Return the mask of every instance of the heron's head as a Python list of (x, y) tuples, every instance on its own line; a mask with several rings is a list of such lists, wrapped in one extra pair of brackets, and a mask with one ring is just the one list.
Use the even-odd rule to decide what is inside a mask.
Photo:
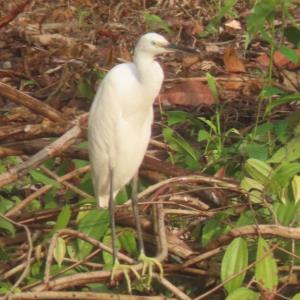
[(142, 36), (141, 37), (138, 42), (135, 48), (135, 52), (142, 52), (146, 54), (154, 56), (165, 53), (169, 52), (178, 51), (191, 52), (195, 52), (195, 50), (193, 49), (183, 47), (169, 43), (162, 35), (155, 33), (150, 32), (152, 33), (147, 33)]

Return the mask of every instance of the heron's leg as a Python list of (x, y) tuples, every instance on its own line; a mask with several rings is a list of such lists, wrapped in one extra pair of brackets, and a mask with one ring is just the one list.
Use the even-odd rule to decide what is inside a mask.
[(138, 174), (136, 174), (133, 179), (132, 182), (132, 207), (135, 220), (136, 227), (137, 233), (138, 238), (139, 250), (141, 254), (144, 253), (144, 246), (143, 237), (140, 219), (139, 213), (138, 202), (138, 196), (137, 198), (138, 192)]
[(143, 237), (140, 219), (138, 204), (138, 174), (136, 174), (133, 179), (132, 184), (132, 205), (133, 213), (135, 218), (138, 240), (139, 248), (140, 252), (139, 259), (143, 264), (143, 268), (142, 273), (143, 277), (147, 272), (147, 268), (149, 274), (147, 279), (146, 286), (148, 289), (151, 285), (153, 270), (154, 266), (158, 267), (161, 276), (163, 276), (163, 269), (161, 264), (156, 258), (148, 257), (146, 256), (144, 246)]
[(112, 250), (113, 260), (113, 264), (118, 263), (117, 255), (116, 242), (116, 235), (115, 216), (115, 206), (113, 194), (113, 171), (114, 170), (110, 169), (109, 178), (109, 206), (110, 218), (110, 222), (112, 241)]
[(124, 265), (119, 263), (117, 255), (116, 238), (117, 240), (115, 221), (115, 206), (113, 194), (113, 171), (114, 170), (110, 169), (110, 176), (109, 181), (110, 186), (109, 193), (109, 206), (110, 218), (110, 222), (112, 241), (112, 245), (113, 265), (111, 275), (111, 282), (114, 282), (114, 276), (116, 271), (120, 271), (124, 274), (126, 281), (128, 290), (131, 294), (132, 287), (131, 289), (131, 282), (129, 274), (131, 270), (137, 278), (141, 278), (140, 277), (136, 270), (129, 265)]

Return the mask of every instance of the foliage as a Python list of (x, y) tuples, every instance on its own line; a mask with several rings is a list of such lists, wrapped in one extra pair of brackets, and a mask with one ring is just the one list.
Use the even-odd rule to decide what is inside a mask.
[[(171, 218), (169, 214), (178, 208), (171, 200), (170, 209), (166, 194), (161, 198), (167, 205), (167, 224), (171, 232), (179, 233), (180, 239), (187, 239), (189, 247), (209, 251), (211, 246), (223, 241), (232, 231), (241, 232), (250, 227), (255, 229), (253, 234), (233, 238), (213, 256), (193, 267), (207, 268), (204, 274), (212, 274), (216, 284), (223, 283), (222, 288), (227, 300), (243, 299), (254, 300), (263, 299), (264, 293), (276, 294), (280, 283), (285, 282), (284, 267), (299, 264), (300, 246), (292, 240), (275, 235), (265, 235), (259, 231), (260, 225), (285, 226), (291, 231), (300, 226), (300, 112), (288, 109), (300, 101), (300, 92), (284, 89), (283, 84), (277, 84), (274, 77), (279, 71), (274, 65), (274, 59), (270, 59), (267, 69), (262, 71), (259, 76), (264, 77), (264, 86), (258, 91), (256, 103), (253, 94), (251, 99), (256, 109), (254, 119), (247, 119), (247, 124), (227, 123), (226, 112), (228, 105), (224, 100), (224, 95), (218, 81), (220, 73), (211, 71), (204, 77), (216, 103), (208, 112), (199, 114), (192, 109), (180, 110), (170, 110), (162, 112), (162, 122), (157, 123), (163, 127), (157, 136), (168, 151), (161, 156), (168, 157), (168, 161), (188, 171), (218, 179), (228, 182), (228, 177), (239, 183), (240, 191), (230, 191), (213, 183), (194, 184), (172, 187), (167, 193), (176, 195), (188, 194), (193, 199), (198, 199), (209, 207), (208, 212), (191, 203), (193, 217)], [(84, 194), (93, 195), (91, 172), (76, 176), (67, 182), (81, 190), (79, 194), (41, 168), (37, 167), (13, 184), (7, 185), (0, 191), (0, 231), (3, 241), (21, 238), (21, 229), (2, 216), (40, 187), (48, 187), (48, 192), (33, 199), (21, 212), (25, 225), (28, 220), (37, 220), (37, 224), (31, 223), (32, 229), (38, 228), (37, 233), (32, 265), (22, 284), (26, 285), (35, 284), (44, 278), (45, 257), (51, 238), (62, 229), (71, 228), (83, 233), (109, 246), (111, 242), (108, 210), (97, 209), (95, 199)], [(292, 14), (295, 3), (290, 0), (259, 0), (250, 2), (249, 13), (245, 20), (246, 27), (243, 44), (246, 56), (253, 45), (257, 44), (268, 49), (270, 58), (277, 51), (294, 64), (299, 63), (300, 29)], [(93, 270), (86, 260), (97, 248), (82, 239), (59, 236), (54, 247), (54, 261), (51, 267), (51, 275), (68, 275)], [(235, 17), (238, 1), (234, 0), (210, 1), (214, 15), (197, 37), (216, 36), (225, 19)], [(104, 77), (103, 72), (94, 67), (80, 78), (76, 75), (76, 90), (80, 97), (91, 101), (95, 94), (96, 83)], [(76, 159), (56, 157), (44, 162), (43, 166), (61, 176), (72, 170), (83, 168), (89, 164), (86, 158)], [(117, 230), (118, 239), (116, 243), (119, 250), (136, 259), (139, 254), (135, 230), (119, 226)], [(172, 36), (172, 22), (150, 9), (141, 13), (145, 29), (151, 31), (160, 30)], [(173, 279), (176, 286), (185, 286), (185, 292), (193, 297), (204, 289), (201, 276), (198, 283), (183, 277)], [(0, 267), (6, 267), (6, 261), (14, 261), (18, 248), (15, 244), (2, 247), (0, 239)], [(112, 263), (112, 256), (105, 251), (88, 259), (95, 267), (103, 266), (109, 270)], [(21, 162), (21, 157), (11, 156), (0, 161), (0, 173), (4, 172)], [(81, 28), (93, 15), (88, 9), (82, 7), (75, 10), (77, 20)], [(21, 83), (22, 88), (40, 88), (40, 81), (30, 77)], [(88, 291), (111, 292), (103, 283), (85, 285)], [(12, 280), (0, 279), (0, 295), (7, 292), (13, 287)], [(117, 196), (117, 203), (122, 204), (130, 198), (130, 188), (126, 188)], [(152, 291), (168, 297), (175, 297), (172, 293), (155, 284)], [(173, 263), (185, 264), (181, 258), (172, 253), (169, 257), (167, 268)], [(180, 203), (180, 208), (185, 214), (190, 202)], [(78, 145), (78, 152), (87, 150), (86, 141)], [(83, 262), (69, 270), (70, 261)], [(120, 285), (114, 292), (124, 292), (124, 286)], [(150, 183), (144, 180), (140, 186), (147, 187)], [(280, 114), (282, 106), (288, 113)], [(291, 299), (300, 299), (299, 293)], [(181, 7), (183, 15), (186, 7)], [(120, 14), (127, 14), (120, 9)], [(50, 79), (45, 75), (45, 82)], [(194, 268), (185, 268), (189, 271)], [(44, 222), (41, 226), (39, 220)]]

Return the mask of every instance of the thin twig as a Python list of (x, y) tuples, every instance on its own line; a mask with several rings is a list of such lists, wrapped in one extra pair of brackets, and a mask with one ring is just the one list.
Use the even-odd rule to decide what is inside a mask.
[(18, 279), (10, 289), (10, 291), (6, 293), (6, 294), (4, 298), (5, 299), (17, 288), (26, 276), (28, 273), (30, 269), (31, 259), (33, 248), (31, 234), (27, 226), (14, 221), (9, 218), (8, 218), (2, 214), (0, 214), (0, 217), (11, 223), (16, 226), (21, 227), (25, 230), (27, 238), (28, 246), (27, 255), (26, 266)]

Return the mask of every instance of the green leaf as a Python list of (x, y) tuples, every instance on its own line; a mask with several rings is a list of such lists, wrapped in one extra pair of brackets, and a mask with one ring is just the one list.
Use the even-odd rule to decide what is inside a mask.
[(297, 47), (299, 46), (300, 40), (300, 32), (299, 28), (298, 28), (294, 26), (289, 26), (284, 29), (284, 34), (288, 41), (292, 43)]
[(217, 102), (215, 103), (219, 103), (219, 95), (216, 82), (215, 78), (209, 73), (207, 73), (206, 76), (207, 81), (209, 88), (211, 91), (213, 95), (214, 99)]
[(225, 300), (260, 300), (260, 294), (249, 289), (242, 287), (238, 289), (237, 289), (227, 297), (226, 298)]
[(276, 1), (277, 0), (259, 0), (261, 1), (257, 1), (253, 11), (246, 19), (246, 21), (247, 31), (251, 39), (256, 33), (260, 32), (264, 29), (264, 25), (265, 21), (267, 21), (269, 17), (273, 15), (275, 11)]
[(248, 143), (242, 143), (239, 149), (242, 155), (247, 157), (265, 161), (266, 160), (268, 159), (269, 153), (269, 149), (268, 144), (259, 144), (254, 142), (250, 144)]
[[(103, 260), (106, 267), (112, 266), (113, 264), (113, 256), (109, 253), (105, 251), (103, 251), (102, 254)], [(112, 239), (111, 234), (109, 231), (108, 234), (105, 235), (102, 241), (104, 244), (110, 247), (111, 247), (112, 243)], [(115, 244), (117, 251), (119, 251), (121, 247), (119, 239), (118, 238), (115, 242)]]
[(263, 184), (253, 179), (248, 177), (244, 177), (240, 185), (244, 190), (248, 192), (249, 196), (249, 200), (253, 203), (262, 203), (263, 201), (263, 194), (264, 188)]
[(1, 216), (0, 217), (0, 228), (4, 229), (5, 230), (9, 233), (14, 236), (15, 234), (15, 229), (13, 224), (5, 219)]
[(208, 220), (205, 224), (202, 231), (201, 242), (204, 247), (211, 241), (216, 238), (222, 234), (226, 231), (226, 227), (221, 223), (222, 217), (217, 215), (212, 219)]
[(294, 94), (286, 96), (281, 97), (275, 100), (271, 100), (273, 101), (271, 103), (267, 105), (266, 110), (266, 114), (269, 114), (272, 110), (273, 109), (278, 106), (282, 105), (295, 101), (299, 101), (300, 99), (300, 93), (294, 93)]
[(207, 130), (201, 129), (200, 129), (198, 133), (198, 136), (197, 141), (199, 142), (208, 140), (210, 136), (209, 132), (205, 131)]
[(261, 237), (259, 237), (258, 242), (256, 260), (257, 262), (255, 268), (255, 278), (266, 290), (271, 291), (276, 290), (278, 283), (278, 274), (277, 265), (269, 246), (267, 242)]
[(56, 243), (54, 249), (53, 255), (55, 259), (60, 267), (65, 257), (66, 251), (66, 244), (64, 239), (60, 237), (58, 237), (56, 241)]
[(14, 206), (16, 204), (13, 201), (6, 199), (0, 195), (0, 213), (4, 214)]
[(300, 293), (296, 293), (298, 294), (294, 295), (292, 299), (290, 300), (300, 300)]
[(254, 179), (259, 182), (263, 184), (267, 184), (269, 181), (270, 176), (272, 175), (273, 171), (269, 164), (260, 160), (252, 158), (251, 158), (246, 161), (245, 165), (245, 169), (248, 174)]
[(58, 188), (60, 187), (60, 185), (57, 181), (50, 178), (44, 174), (40, 171), (35, 169), (36, 170), (32, 170), (29, 172), (32, 178), (35, 182), (44, 184), (45, 185), (51, 185)]
[[(78, 230), (99, 241), (104, 235), (109, 225), (109, 214), (107, 209), (100, 209), (90, 211), (85, 215), (81, 218), (78, 224)], [(79, 257), (82, 259), (86, 257), (91, 251), (93, 247), (91, 244), (80, 239), (79, 239), (77, 244), (78, 248)]]
[(300, 176), (295, 175), (292, 180), (291, 184), (294, 198), (294, 202), (297, 204), (300, 200)]
[(204, 37), (212, 33), (216, 32), (224, 16), (232, 10), (234, 5), (237, 3), (237, 0), (225, 0), (224, 3), (223, 7), (222, 7), (218, 10), (218, 14), (212, 19), (206, 27), (204, 32), (200, 33), (199, 35), (200, 37)]
[[(184, 152), (193, 158), (193, 160), (197, 161), (198, 159), (198, 155), (194, 149), (179, 135), (173, 130), (170, 128), (164, 128), (163, 131), (163, 135), (165, 139), (170, 145), (174, 150), (178, 151), (177, 147), (178, 148), (185, 151)], [(172, 147), (177, 146), (174, 148)]]
[(295, 216), (299, 213), (300, 206), (300, 202), (297, 203), (297, 204), (293, 201), (286, 201), (284, 202), (276, 202), (274, 205), (274, 211), (280, 224), (287, 226), (293, 221), (294, 221)]
[(121, 245), (121, 249), (123, 249), (132, 256), (136, 256), (138, 254), (138, 250), (136, 240), (135, 234), (130, 230), (124, 230), (119, 237), (120, 245)]
[(279, 191), (283, 188), (289, 183), (292, 178), (300, 172), (300, 163), (287, 163), (283, 164), (275, 171), (269, 181), (273, 183), (273, 186), (277, 184), (277, 191)]
[(168, 111), (170, 112), (166, 112), (167, 118), (167, 122), (168, 126), (172, 126), (174, 125), (183, 123), (188, 120), (191, 116), (191, 114), (187, 112), (181, 111)]
[(86, 98), (90, 100), (93, 100), (95, 93), (91, 86), (89, 82), (83, 79), (79, 83), (78, 88), (80, 96)]
[(299, 57), (297, 52), (293, 49), (283, 46), (280, 46), (282, 47), (279, 47), (279, 51), (287, 58), (293, 63), (296, 64), (299, 62)]
[(65, 205), (62, 209), (58, 216), (56, 220), (56, 222), (53, 228), (53, 233), (57, 232), (59, 230), (66, 228), (70, 220), (71, 216), (71, 210), (69, 205)]
[(144, 20), (145, 22), (147, 27), (152, 30), (161, 29), (170, 34), (172, 31), (169, 27), (167, 22), (163, 20), (157, 15), (146, 12), (145, 14), (144, 12)]
[(268, 98), (272, 96), (283, 94), (285, 94), (283, 93), (285, 92), (280, 89), (276, 87), (272, 86), (268, 86), (263, 88), (260, 94), (260, 97), (264, 99), (264, 98)]
[[(223, 282), (231, 277), (235, 274), (239, 273), (242, 269), (246, 268), (248, 264), (248, 251), (247, 242), (242, 238), (235, 238), (228, 246), (222, 260), (221, 271), (221, 278), (222, 282)], [(239, 288), (242, 284), (245, 278), (246, 272), (245, 272), (235, 277), (224, 285), (225, 288), (229, 294)]]
[(269, 162), (273, 163), (290, 162), (291, 162), (300, 158), (300, 137), (297, 136), (291, 140), (284, 146), (277, 150), (273, 156), (269, 159)]
[(215, 125), (209, 120), (203, 117), (198, 117), (198, 119), (207, 125), (208, 125), (211, 130), (215, 133), (217, 133), (217, 129)]

